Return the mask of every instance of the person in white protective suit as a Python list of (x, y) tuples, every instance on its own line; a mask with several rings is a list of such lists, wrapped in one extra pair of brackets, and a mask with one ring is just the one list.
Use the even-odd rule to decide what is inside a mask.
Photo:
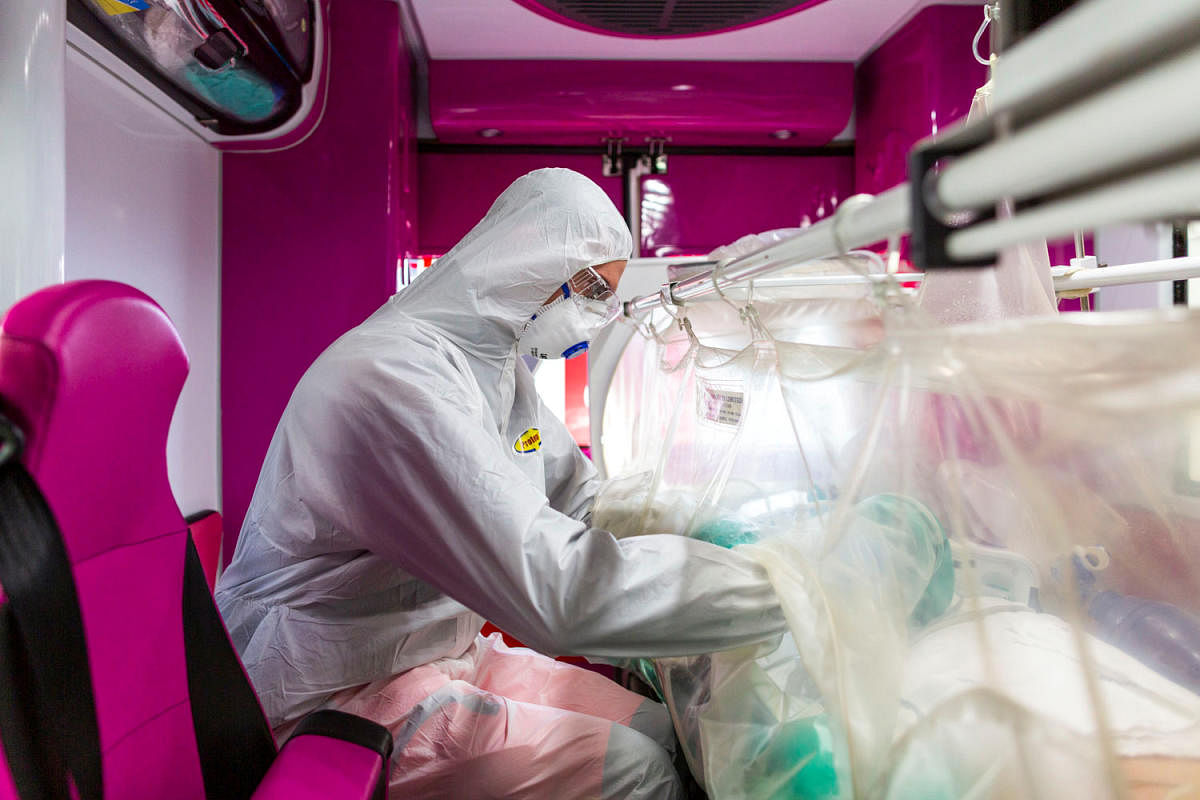
[(378, 720), (396, 737), (390, 794), (407, 798), (669, 798), (682, 796), (670, 756), (674, 736), (665, 709), (596, 674), (478, 634), (485, 618), (543, 653), (615, 658), (696, 654), (756, 642), (784, 631), (783, 614), (763, 568), (735, 552), (679, 535), (650, 535), (621, 540), (588, 524), (598, 480), (563, 425), (542, 405), (521, 354), (569, 355), (615, 315), (611, 291), (631, 251), (631, 237), (620, 214), (598, 185), (568, 169), (542, 169), (518, 179), (497, 199), (482, 221), (429, 271), (328, 348), (300, 379), (275, 432), (231, 563), (218, 581), (216, 599), (269, 719), (281, 736), (318, 706), (340, 708)]

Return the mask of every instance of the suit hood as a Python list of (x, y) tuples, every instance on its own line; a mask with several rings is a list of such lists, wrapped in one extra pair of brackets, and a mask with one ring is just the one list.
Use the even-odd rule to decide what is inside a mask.
[(557, 287), (582, 268), (630, 258), (632, 240), (625, 221), (603, 190), (587, 177), (568, 169), (548, 168), (532, 172), (516, 180), (498, 197), (482, 220), (453, 248), (391, 302), (393, 308), (411, 318), (426, 321), (474, 357), (493, 362), (507, 360), (524, 325)]

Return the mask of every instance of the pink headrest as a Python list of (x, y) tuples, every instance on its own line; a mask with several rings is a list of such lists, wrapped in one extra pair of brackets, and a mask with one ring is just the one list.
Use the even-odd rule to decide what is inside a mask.
[(41, 290), (15, 304), (0, 323), (0, 407), (27, 435), (25, 463), (41, 486), (62, 529), (70, 558), (77, 563), (106, 550), (186, 527), (168, 484), (165, 447), (171, 417), (188, 370), (188, 360), (178, 335), (163, 310), (145, 294), (129, 286), (111, 281), (76, 281)]

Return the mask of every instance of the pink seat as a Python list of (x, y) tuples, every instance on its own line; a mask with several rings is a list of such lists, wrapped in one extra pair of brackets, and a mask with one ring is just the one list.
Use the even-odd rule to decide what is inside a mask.
[[(0, 411), (25, 438), (21, 461), (42, 492), (59, 530), (77, 595), (94, 705), (103, 793), (107, 799), (276, 796), (303, 797), (370, 797), (382, 790), (392, 741), (385, 730), (361, 718), (322, 710), (304, 722), (277, 759), (272, 736), (214, 606), (202, 566), (167, 480), (165, 441), (174, 408), (189, 367), (184, 349), (167, 316), (149, 297), (131, 287), (108, 281), (79, 281), (42, 290), (16, 304), (0, 324)], [(83, 800), (95, 795), (84, 767), (67, 763)], [(16, 580), (5, 580), (20, 627)], [(85, 749), (87, 742), (71, 741), (66, 751)], [(30, 658), (35, 680), (41, 667), (34, 653)], [(80, 707), (76, 724), (90, 712)]]

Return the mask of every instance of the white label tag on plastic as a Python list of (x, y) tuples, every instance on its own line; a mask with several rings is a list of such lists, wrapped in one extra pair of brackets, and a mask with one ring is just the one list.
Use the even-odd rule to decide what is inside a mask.
[(721, 425), (737, 426), (741, 421), (744, 404), (744, 395), (742, 391), (725, 386), (720, 386), (700, 382), (698, 389), (698, 413), (701, 418)]

